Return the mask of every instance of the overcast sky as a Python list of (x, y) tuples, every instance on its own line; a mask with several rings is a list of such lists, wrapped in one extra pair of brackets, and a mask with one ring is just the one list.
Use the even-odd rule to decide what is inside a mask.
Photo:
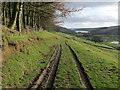
[(86, 7), (80, 12), (73, 13), (68, 17), (66, 18), (68, 19), (64, 19), (64, 23), (62, 25), (63, 27), (70, 28), (92, 28), (97, 27), (112, 26), (118, 25), (118, 3), (116, 2), (72, 2), (70, 3), (71, 2), (65, 4), (69, 7), (72, 7), (78, 9), (76, 8)]

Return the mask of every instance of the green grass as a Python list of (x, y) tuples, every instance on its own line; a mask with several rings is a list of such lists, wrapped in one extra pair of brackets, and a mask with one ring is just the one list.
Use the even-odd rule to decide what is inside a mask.
[(38, 38), (47, 39), (53, 37), (57, 37), (57, 35), (50, 33), (46, 31), (41, 31), (39, 32), (35, 32), (30, 35), (29, 34), (29, 38), (34, 39)]
[(7, 43), (12, 44), (16, 44), (22, 41), (23, 42), (28, 42), (29, 37), (23, 36), (10, 36), (9, 38), (9, 42)]
[(90, 79), (90, 81), (94, 87), (99, 88), (105, 88), (103, 87), (110, 88), (117, 88), (118, 82), (118, 60), (117, 51), (113, 50), (111, 50), (112, 52), (104, 50), (102, 50), (93, 46), (82, 43), (77, 42), (73, 41), (73, 42), (70, 41), (68, 42), (70, 46), (71, 46), (76, 53), (79, 59), (86, 71)]
[(12, 35), (3, 33), (3, 35), (2, 33), (3, 39), (7, 39), (8, 41), (8, 43), (4, 42), (3, 41), (3, 45), (14, 44), (18, 44), (20, 42), (29, 42), (30, 40), (43, 39), (56, 38), (57, 38), (57, 35), (44, 31), (39, 31), (41, 32), (36, 32), (25, 35), (24, 34), (18, 35), (16, 34)]
[(91, 41), (85, 40), (81, 38), (80, 38), (70, 35), (62, 33), (55, 33), (57, 34), (68, 39), (77, 41), (83, 43), (84, 43), (98, 47), (105, 48), (113, 49), (113, 48), (105, 45), (99, 44), (101, 43), (96, 43)]
[(62, 46), (62, 54), (60, 59), (60, 63), (59, 64), (57, 73), (55, 81), (55, 87), (58, 88), (79, 88), (77, 89), (82, 88), (82, 85), (80, 83), (80, 82), (77, 70), (76, 64), (71, 53), (69, 49), (65, 44), (64, 40), (63, 39)]
[[(43, 34), (43, 33), (45, 34), (46, 33), (46, 37), (44, 36), (40, 36), (34, 38), (40, 38), (44, 39), (45, 38), (47, 39), (47, 34), (49, 40), (45, 40), (41, 41), (37, 43), (33, 43), (26, 45), (24, 46), (26, 47), (21, 47), (20, 50), (22, 52), (17, 52), (17, 53), (13, 55), (9, 55), (4, 58), (6, 58), (8, 59), (4, 62), (3, 67), (3, 87), (16, 87), (20, 88), (23, 87), (27, 87), (30, 83), (30, 82), (37, 74), (41, 74), (42, 72), (41, 70), (45, 68), (51, 57), (55, 50), (55, 47), (59, 44), (59, 40), (55, 38), (55, 35), (47, 33), (48, 32), (39, 32), (39, 35)], [(23, 36), (25, 37), (19, 36), (14, 36), (16, 37), (11, 36), (8, 38), (12, 41), (19, 41), (17, 42), (13, 42), (16, 44), (21, 41), (25, 42), (29, 39), (28, 36)]]
[(103, 39), (108, 41), (109, 42), (115, 41), (119, 41), (119, 40), (118, 36), (120, 35), (100, 35)]
[[(118, 63), (118, 52), (120, 52), (114, 49), (109, 49), (104, 47), (108, 47), (107, 46), (99, 44), (100, 43), (95, 43), (90, 41), (86, 41), (86, 40), (69, 35), (64, 34), (60, 33), (57, 33), (57, 34), (66, 38), (67, 38), (68, 42), (68, 43), (73, 49), (77, 55), (79, 59), (82, 64), (82, 65), (87, 73), (89, 77), (90, 81), (93, 86), (93, 87), (100, 88), (118, 88), (118, 68), (119, 70)], [(96, 46), (103, 46), (101, 47), (97, 48), (99, 47)]]
[[(4, 34), (3, 32), (3, 41), (4, 39), (3, 45), (6, 46), (10, 44), (18, 44), (21, 42), (25, 43), (25, 47), (19, 47), (20, 51), (15, 50), (15, 54), (5, 55), (7, 56), (3, 57), (8, 59), (3, 63), (3, 87), (19, 87), (17, 88), (27, 87), (30, 83), (33, 78), (38, 74), (41, 74), (43, 69), (45, 68), (55, 50), (56, 46), (60, 43), (62, 44), (62, 53), (59, 64), (57, 74), (55, 81), (55, 86), (59, 88), (80, 88), (84, 87), (80, 84), (76, 65), (71, 53), (70, 54), (69, 48), (64, 44), (65, 40), (67, 40), (69, 45), (70, 45), (77, 55), (85, 70), (89, 77), (90, 81), (93, 86), (93, 87), (100, 88), (106, 87), (107, 88), (117, 88), (118, 80), (118, 51), (113, 49), (107, 49), (105, 45), (103, 45), (89, 41), (87, 41), (83, 39), (69, 35), (61, 33), (57, 33), (53, 34), (49, 32), (43, 31), (39, 32), (31, 33), (28, 35), (22, 35), (18, 36), (16, 33), (16, 35)], [(38, 42), (34, 42), (38, 39), (40, 39), (40, 41)], [(7, 43), (6, 39), (7, 37), (8, 41)], [(29, 44), (29, 42), (32, 42), (32, 43)], [(102, 47), (97, 47), (97, 46), (101, 46)]]
[(119, 47), (119, 44), (115, 44), (110, 42), (106, 42), (105, 44), (111, 46), (111, 47), (115, 47), (115, 48)]

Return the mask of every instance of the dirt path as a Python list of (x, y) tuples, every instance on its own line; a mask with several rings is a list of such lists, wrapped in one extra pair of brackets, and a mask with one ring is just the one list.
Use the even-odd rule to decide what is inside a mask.
[(78, 58), (76, 54), (70, 46), (66, 43), (66, 44), (69, 48), (71, 52), (76, 63), (76, 67), (77, 66), (80, 79), (81, 84), (82, 82), (83, 87), (89, 89), (89, 90), (93, 90), (93, 88), (90, 82), (86, 73), (85, 72), (84, 68), (83, 68), (81, 63)]
[[(53, 87), (54, 82), (55, 78), (59, 63), (59, 61), (61, 54), (62, 48), (61, 50), (61, 45), (59, 45), (52, 57), (46, 68), (41, 75), (38, 75), (34, 82), (29, 86), (28, 90), (31, 89), (45, 89), (45, 90), (49, 88), (50, 89), (54, 88)], [(93, 90), (93, 88), (90, 82), (86, 73), (85, 72), (84, 68), (83, 68), (81, 63), (78, 59), (77, 56), (71, 47), (66, 43), (66, 44), (69, 48), (71, 52), (76, 63), (77, 69), (78, 67), (78, 70), (80, 81), (84, 88), (86, 88), (90, 90)]]
[(61, 55), (61, 45), (59, 45), (52, 57), (46, 68), (41, 75), (38, 75), (35, 81), (29, 86), (27, 90), (32, 89), (44, 89), (49, 88), (49, 89), (53, 87), (54, 80), (56, 75), (57, 69), (58, 69), (59, 59)]

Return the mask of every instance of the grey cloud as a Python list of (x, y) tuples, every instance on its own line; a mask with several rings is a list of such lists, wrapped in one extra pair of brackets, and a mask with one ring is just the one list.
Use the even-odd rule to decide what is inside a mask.
[[(87, 9), (83, 15), (87, 13), (89, 14), (84, 16), (76, 14), (70, 17), (69, 17), (66, 19), (64, 21), (67, 26), (67, 23), (69, 28), (69, 24), (70, 25), (71, 25), (75, 24), (73, 25), (81, 23), (81, 26), (79, 27), (86, 27), (84, 26), (85, 22), (87, 25), (87, 23), (91, 23), (91, 25), (96, 26), (96, 24), (101, 26), (105, 24), (106, 24), (106, 25), (110, 23), (114, 23), (116, 24), (118, 20), (115, 20), (117, 19), (109, 15), (108, 16), (103, 14), (104, 15), (100, 14), (100, 13), (99, 11), (95, 14), (93, 14), (97, 11), (96, 10), (104, 10), (104, 6), (106, 9), (106, 6), (115, 7), (117, 6), (117, 2), (74, 2), (70, 3), (67, 3), (69, 6), (79, 8), (83, 6), (85, 6)], [(70, 26), (71, 27), (76, 27), (74, 26)], [(91, 12), (92, 11), (94, 12)], [(76, 16), (77, 15), (79, 16)]]
[(67, 1), (66, 6), (71, 7), (77, 8), (82, 7), (99, 7), (111, 5), (117, 5), (117, 2), (68, 2)]
[(117, 21), (113, 18), (110, 18), (106, 16), (104, 17), (95, 16), (89, 17), (90, 16), (86, 17), (88, 16), (84, 17), (74, 17), (68, 18), (64, 21), (67, 22), (114, 22)]

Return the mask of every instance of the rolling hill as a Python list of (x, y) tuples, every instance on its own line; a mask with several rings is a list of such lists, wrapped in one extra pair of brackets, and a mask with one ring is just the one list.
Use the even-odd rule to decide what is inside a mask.
[(74, 31), (89, 31), (91, 33), (95, 34), (99, 34), (112, 35), (118, 35), (118, 26), (113, 26), (109, 27), (105, 27), (93, 28), (83, 28), (73, 29), (70, 30)]
[[(81, 72), (79, 72), (79, 66), (77, 66), (78, 62), (81, 63), (81, 67), (83, 71), (82, 74), (86, 76), (85, 79), (87, 78), (89, 81), (85, 83), (89, 84), (87, 83), (89, 82), (92, 86), (94, 88), (118, 88), (118, 51), (110, 47), (89, 41), (70, 35), (58, 32), (51, 33), (46, 31), (40, 31), (38, 32), (30, 33), (25, 35), (21, 35), (8, 33), (4, 32), (2, 35), (3, 45), (3, 68), (2, 72), (3, 78), (3, 88), (26, 88), (30, 85), (35, 82), (36, 86), (37, 85), (35, 81), (37, 81), (41, 75), (43, 75), (46, 73), (44, 72), (49, 65), (49, 63), (53, 63), (51, 61), (52, 55), (54, 58), (54, 51), (55, 53), (59, 50), (56, 49), (59, 44), (62, 46), (61, 55), (59, 59), (58, 68), (59, 69), (55, 71), (56, 75), (52, 75), (54, 78), (54, 87), (59, 89), (60, 88), (77, 88), (75, 89), (85, 88), (84, 84), (85, 80), (81, 76), (80, 78)], [(48, 73), (42, 78), (47, 78), (48, 74)], [(54, 68), (48, 68), (51, 72)], [(78, 58), (76, 63), (75, 58)], [(73, 52), (70, 51), (75, 51), (73, 55)], [(43, 81), (44, 85), (45, 81)], [(39, 84), (38, 82), (38, 86), (40, 86)], [(2, 29), (5, 30), (6, 28)], [(67, 46), (69, 45), (70, 47)]]
[(64, 27), (58, 26), (54, 26), (54, 31), (56, 32), (60, 32), (68, 34), (74, 34), (75, 32), (71, 30)]

